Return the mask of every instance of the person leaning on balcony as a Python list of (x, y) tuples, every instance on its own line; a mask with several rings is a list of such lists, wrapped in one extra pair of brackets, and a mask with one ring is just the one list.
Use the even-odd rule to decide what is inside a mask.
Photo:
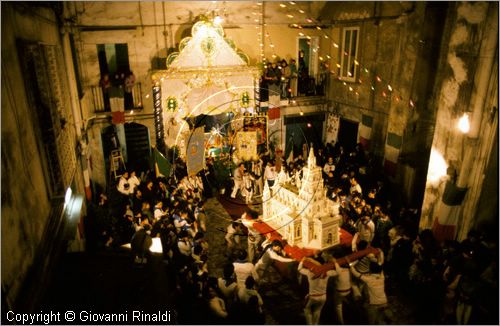
[(290, 89), (291, 97), (296, 97), (297, 95), (297, 85), (298, 71), (295, 59), (291, 59), (289, 67), (290, 67)]
[(104, 73), (101, 78), (100, 83), (99, 83), (102, 90), (104, 106), (104, 110), (106, 111), (110, 111), (110, 101), (109, 92), (112, 85), (111, 82), (110, 78), (109, 73)]
[(280, 63), (282, 76), (281, 79), (281, 98), (285, 99), (286, 98), (288, 97), (289, 93), (288, 91), (290, 86), (291, 70), (286, 60), (282, 59)]

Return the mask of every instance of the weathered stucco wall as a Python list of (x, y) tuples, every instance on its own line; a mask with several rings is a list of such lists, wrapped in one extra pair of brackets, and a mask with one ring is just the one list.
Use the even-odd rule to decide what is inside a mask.
[(38, 18), (29, 13), (13, 9), (11, 4), (2, 3), (2, 123), (1, 127), (2, 137), (2, 242), (1, 246), (2, 254), (2, 288), (8, 304), (14, 304), (26, 275), (37, 252), (47, 223), (51, 208), (47, 192), (47, 185), (40, 158), (42, 154), (37, 140), (39, 136), (35, 108), (28, 103), (23, 76), (16, 46), (16, 38), (50, 44), (58, 44), (58, 28), (49, 21), (55, 21), (50, 10), (40, 8), (37, 12)]
[[(488, 175), (488, 163), (492, 146), (499, 146), (495, 136), (497, 125), (496, 113), (492, 111), (498, 100), (497, 94), (498, 86), (497, 63), (486, 69), (483, 65), (485, 60), (496, 58), (492, 62), (498, 61), (498, 18), (492, 20), (490, 15), (498, 14), (498, 5), (493, 3), (476, 2), (474, 3), (454, 3), (454, 13), (451, 31), (446, 43), (447, 49), (443, 81), (436, 97), (437, 117), (432, 147), (442, 155), (448, 166), (452, 168), (451, 175), (456, 174), (459, 180), (463, 180), (468, 190), (466, 196), (461, 205), (455, 206), (452, 219), (457, 226), (457, 238), (464, 239), (468, 231), (474, 224), (474, 220), (478, 210), (482, 208), (477, 206), (482, 187), (484, 175)], [(443, 217), (446, 212), (441, 209), (443, 205), (441, 201), (444, 189), (444, 179), (438, 184), (427, 181), (420, 225), (421, 229), (431, 227), (435, 218)], [(479, 108), (472, 118), (472, 126), (471, 133), (477, 135), (463, 134), (457, 129), (457, 122), (464, 112), (472, 110), (475, 106)], [(495, 42), (487, 44), (487, 33), (497, 33), (491, 38)], [(478, 83), (487, 83), (482, 93)], [(482, 102), (476, 102), (480, 96)], [(495, 198), (497, 200), (498, 194), (494, 194)], [(434, 167), (429, 166), (429, 171)], [(469, 163), (472, 158), (473, 164)]]

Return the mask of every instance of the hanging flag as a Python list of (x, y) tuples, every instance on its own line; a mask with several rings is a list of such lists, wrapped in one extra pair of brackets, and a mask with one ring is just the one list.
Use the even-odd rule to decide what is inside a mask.
[(124, 99), (123, 98), (115, 97), (111, 97), (110, 100), (110, 108), (112, 115), (112, 123), (116, 125), (117, 124), (121, 124), (125, 123), (124, 101)]
[(122, 111), (115, 111), (117, 112), (112, 112), (112, 123), (116, 125), (117, 124), (121, 124), (125, 123), (125, 113)]
[(396, 174), (399, 155), (402, 144), (402, 137), (394, 133), (389, 132), (387, 136), (387, 141), (385, 146), (384, 169), (387, 174), (394, 177)]
[(195, 175), (204, 168), (205, 164), (204, 153), (204, 125), (194, 130), (188, 137), (189, 137), (187, 141), (188, 145), (186, 149), (186, 155), (187, 171), (189, 176)]
[(358, 142), (362, 144), (363, 148), (366, 150), (368, 150), (370, 144), (371, 134), (373, 123), (373, 117), (366, 115), (363, 114), (358, 134)]
[(157, 177), (163, 176), (164, 177), (169, 177), (170, 175), (171, 169), (171, 165), (167, 158), (165, 158), (161, 152), (156, 148), (154, 150), (154, 161), (155, 173)]
[(278, 107), (273, 107), (268, 110), (268, 119), (270, 120), (279, 119), (280, 117), (280, 108)]

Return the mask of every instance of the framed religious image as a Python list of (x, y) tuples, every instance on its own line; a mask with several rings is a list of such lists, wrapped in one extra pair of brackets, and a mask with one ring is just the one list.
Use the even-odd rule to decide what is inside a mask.
[(257, 145), (262, 147), (262, 145), (266, 146), (267, 142), (267, 116), (263, 115), (254, 115), (250, 116), (245, 116), (243, 120), (243, 131), (256, 131), (257, 137)]
[(256, 136), (256, 131), (243, 132), (245, 131), (241, 131), (236, 134), (236, 154), (240, 160), (246, 161), (249, 160), (254, 160), (258, 159), (257, 147)]

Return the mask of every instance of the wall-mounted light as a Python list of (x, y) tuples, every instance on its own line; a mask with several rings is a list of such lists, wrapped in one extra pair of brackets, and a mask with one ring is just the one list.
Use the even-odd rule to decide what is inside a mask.
[(69, 187), (68, 187), (65, 194), (65, 200), (64, 205), (67, 205), (70, 201), (72, 197), (72, 189)]
[(439, 152), (433, 148), (431, 152), (428, 168), (427, 181), (428, 181), (434, 184), (439, 184), (443, 177), (447, 176), (448, 172), (448, 165), (440, 152)]
[(462, 117), (460, 118), (458, 122), (458, 126), (457, 126), (460, 131), (465, 134), (469, 132), (470, 128), (470, 124), (469, 117), (468, 113), (464, 113)]

